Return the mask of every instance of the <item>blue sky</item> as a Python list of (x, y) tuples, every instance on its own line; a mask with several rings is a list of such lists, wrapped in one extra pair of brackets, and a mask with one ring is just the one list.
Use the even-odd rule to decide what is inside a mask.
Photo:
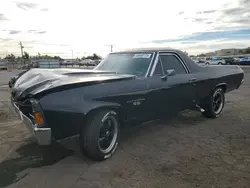
[[(239, 30), (235, 30), (217, 31), (211, 31), (205, 32), (195, 33), (191, 35), (180, 37), (181, 38), (170, 39), (154, 40), (148, 42), (159, 44), (171, 42), (190, 43), (195, 43), (201, 41), (207, 41), (219, 39), (238, 40), (242, 40), (249, 39), (250, 37), (250, 29), (241, 29)], [(250, 47), (250, 44), (249, 45)]]
[(8, 53), (12, 53), (16, 55), (20, 55), (20, 50), (18, 42), (22, 41), (26, 51), (33, 55), (40, 54), (59, 55), (66, 58), (71, 56), (72, 49), (76, 58), (96, 52), (104, 56), (110, 51), (109, 44), (114, 44), (114, 50), (119, 50), (128, 48), (156, 46), (163, 47), (163, 46), (177, 48), (186, 51), (191, 54), (195, 54), (217, 50), (223, 48), (244, 48), (250, 45), (250, 0), (244, 0), (175, 0), (170, 3), (165, 0), (144, 1), (140, 0), (104, 0), (6, 0), (0, 0), (0, 55), (2, 57)]

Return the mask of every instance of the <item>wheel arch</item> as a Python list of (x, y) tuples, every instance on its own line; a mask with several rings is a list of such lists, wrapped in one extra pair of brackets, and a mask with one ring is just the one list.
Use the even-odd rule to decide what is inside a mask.
[(122, 122), (124, 118), (123, 117), (124, 112), (123, 114), (122, 110), (121, 105), (120, 105), (116, 103), (111, 103), (109, 104), (101, 104), (97, 106), (92, 106), (94, 107), (87, 109), (89, 110), (85, 112), (85, 121), (84, 123), (94, 114), (98, 111), (106, 109), (109, 109), (111, 111), (115, 111), (118, 117), (120, 123)]
[(212, 92), (216, 89), (218, 88), (222, 88), (225, 94), (227, 91), (228, 85), (225, 83), (220, 83), (218, 84), (213, 87), (211, 92)]

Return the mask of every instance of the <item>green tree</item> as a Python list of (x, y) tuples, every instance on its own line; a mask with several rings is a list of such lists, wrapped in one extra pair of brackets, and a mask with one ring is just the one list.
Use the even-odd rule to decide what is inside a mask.
[(25, 51), (23, 57), (25, 60), (29, 60), (30, 58), (29, 54)]
[(59, 60), (63, 60), (62, 59), (60, 56), (54, 56), (53, 59)]
[(97, 60), (102, 58), (101, 57), (95, 53), (93, 55), (93, 60)]
[(248, 54), (250, 54), (250, 47), (249, 47), (245, 49), (245, 53)]
[(9, 54), (4, 58), (7, 59), (8, 62), (15, 62), (16, 57), (15, 56), (15, 55), (11, 53), (12, 54)]
[(205, 57), (207, 56), (203, 53), (201, 54), (199, 54), (198, 57)]

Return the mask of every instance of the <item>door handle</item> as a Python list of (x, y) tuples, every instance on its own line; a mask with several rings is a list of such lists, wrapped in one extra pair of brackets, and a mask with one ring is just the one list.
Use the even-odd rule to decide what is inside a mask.
[(197, 80), (196, 79), (195, 77), (192, 78), (191, 79), (190, 77), (189, 82), (193, 82)]

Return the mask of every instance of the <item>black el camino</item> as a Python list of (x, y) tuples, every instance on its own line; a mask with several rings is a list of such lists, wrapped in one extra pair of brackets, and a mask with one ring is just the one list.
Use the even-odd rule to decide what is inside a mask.
[(190, 59), (186, 54), (179, 50), (163, 48), (159, 49), (152, 48), (150, 49), (135, 49), (126, 51), (110, 53), (105, 59), (92, 70), (76, 69), (30, 69), (10, 83), (11, 90), (11, 100), (13, 105), (23, 122), (37, 138), (38, 144), (43, 145), (50, 145), (52, 140), (58, 140), (80, 134), (80, 146), (83, 152), (94, 160), (103, 160), (109, 158), (117, 147), (120, 135), (121, 127), (125, 125), (133, 125), (164, 117), (171, 116), (185, 109), (199, 110), (206, 118), (218, 118), (222, 113), (225, 102), (225, 93), (239, 88), (243, 81), (244, 73), (242, 69), (237, 65), (227, 66), (202, 66)]

